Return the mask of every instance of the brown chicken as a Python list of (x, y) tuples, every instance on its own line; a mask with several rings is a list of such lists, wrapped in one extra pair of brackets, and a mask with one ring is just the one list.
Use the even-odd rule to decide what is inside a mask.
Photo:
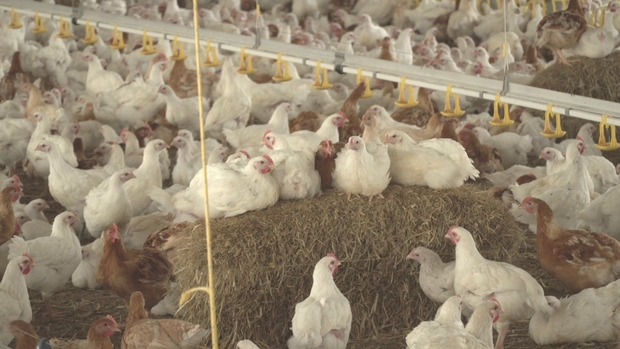
[[(188, 69), (184, 60), (175, 61), (175, 62), (170, 73), (168, 84), (173, 90), (179, 98), (186, 98), (193, 97), (198, 95), (197, 84), (196, 71)], [(208, 96), (212, 87), (216, 84), (219, 79), (216, 75), (208, 71), (203, 70), (201, 78), (202, 94)]]
[(526, 55), (526, 63), (530, 64), (535, 68), (537, 72), (541, 71), (545, 69), (545, 65), (542, 63), (538, 57), (538, 51), (536, 45), (531, 45), (528, 49)]
[(73, 144), (74, 152), (76, 156), (78, 163), (78, 167), (76, 168), (83, 169), (92, 169), (96, 166), (100, 166), (103, 164), (100, 162), (101, 158), (96, 155), (91, 158), (87, 158), (85, 154), (84, 146), (82, 138), (78, 137), (74, 139)]
[(378, 45), (382, 48), (378, 57), (379, 59), (384, 60), (396, 62), (397, 61), (392, 52), (394, 52), (394, 47), (392, 39), (388, 36), (387, 36), (380, 40), (377, 40)]
[(177, 126), (170, 124), (165, 118), (159, 118), (153, 121), (149, 121), (148, 124), (152, 132), (152, 139), (161, 139), (167, 143), (167, 144), (171, 144), (172, 141), (177, 134), (179, 130)]
[(13, 55), (11, 65), (8, 72), (6, 74), (0, 81), (0, 102), (3, 102), (7, 100), (12, 100), (15, 96), (17, 88), (15, 87), (30, 82), (30, 78), (23, 70), (21, 66), (20, 56), (20, 52), (16, 51)]
[(97, 272), (97, 282), (113, 293), (127, 301), (135, 291), (142, 291), (146, 300), (146, 305), (149, 310), (161, 301), (168, 290), (170, 279), (172, 275), (172, 265), (166, 258), (162, 252), (154, 249), (132, 250), (126, 250), (120, 238), (118, 226), (115, 224), (104, 232), (105, 239), (103, 253)]
[(0, 245), (2, 245), (13, 237), (16, 231), (16, 222), (13, 207), (13, 202), (16, 202), (22, 194), (22, 188), (16, 183), (4, 189), (0, 192)]
[(435, 114), (435, 108), (431, 98), (432, 90), (424, 88), (419, 88), (417, 96), (419, 103), (416, 107), (401, 107), (392, 113), (392, 118), (397, 121), (420, 127), (426, 126), (432, 115)]
[(477, 137), (471, 130), (464, 128), (459, 133), (459, 138), (469, 157), (469, 158), (473, 160), (474, 167), (482, 173), (492, 173), (505, 170), (504, 169), (501, 163), (501, 159), (498, 151), (486, 145), (480, 143), (479, 139)]
[(310, 131), (315, 132), (319, 129), (321, 125), (325, 118), (319, 113), (314, 111), (304, 111), (299, 114), (296, 118), (289, 120), (289, 129), (290, 133), (301, 130), (306, 130)]
[(138, 142), (140, 148), (144, 148), (148, 142), (147, 139), (148, 138), (152, 135), (153, 131), (150, 125), (146, 124), (144, 125), (136, 128), (133, 132), (137, 138)]
[(180, 236), (180, 233), (192, 224), (188, 222), (180, 222), (164, 228), (153, 233), (147, 238), (143, 246), (145, 249), (150, 248), (159, 250), (165, 254), (169, 261), (173, 262), (176, 255), (177, 242)]
[(458, 119), (450, 119), (445, 121), (444, 120), (441, 130), (439, 139), (440, 138), (444, 138), (451, 139), (457, 142), (459, 142), (459, 140), (458, 136), (456, 132), (456, 129), (460, 122)]
[(122, 349), (164, 348), (171, 349), (193, 348), (198, 346), (202, 340), (210, 331), (188, 322), (176, 319), (149, 319), (147, 311), (145, 309), (145, 300), (141, 292), (136, 291), (131, 296), (125, 331), (122, 338), (121, 345)]
[(333, 179), (332, 174), (335, 168), (335, 160), (339, 152), (346, 145), (342, 141), (334, 144), (329, 140), (323, 140), (320, 144), (315, 156), (315, 168), (319, 173), (321, 180), (321, 186), (322, 190), (326, 190), (332, 188)]
[(563, 54), (562, 49), (567, 49), (573, 47), (587, 28), (588, 24), (582, 7), (581, 0), (570, 0), (567, 9), (549, 14), (542, 18), (537, 27), (537, 37), (535, 45), (539, 47), (543, 46), (548, 48), (553, 51), (556, 59), (561, 64), (570, 65)]
[(114, 349), (114, 346), (110, 338), (116, 332), (121, 332), (117, 323), (111, 315), (106, 315), (108, 316), (94, 321), (89, 329), (87, 336), (87, 339), (74, 339), (68, 340), (56, 338), (49, 339), (51, 346), (55, 349)]
[(352, 136), (357, 136), (361, 135), (363, 131), (360, 119), (358, 115), (358, 101), (364, 93), (366, 86), (365, 82), (362, 81), (353, 89), (340, 110), (344, 113), (349, 121), (339, 128), (339, 141), (347, 141)]
[(10, 323), (8, 330), (15, 338), (16, 342), (15, 349), (36, 349), (39, 339), (32, 325), (22, 320), (15, 320)]
[(587, 288), (596, 288), (604, 286), (620, 277), (620, 242), (605, 234), (576, 229), (572, 230), (562, 228), (554, 218), (551, 208), (542, 200), (526, 196), (521, 205), (528, 213), (537, 215), (537, 247), (538, 259), (543, 269), (560, 281), (572, 293), (577, 293)]

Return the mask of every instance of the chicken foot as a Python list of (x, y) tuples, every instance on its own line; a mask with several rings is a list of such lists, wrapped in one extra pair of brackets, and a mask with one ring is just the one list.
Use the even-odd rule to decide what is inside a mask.
[(562, 64), (570, 66), (572, 65), (568, 62), (561, 49), (555, 49), (554, 52), (557, 61), (558, 59), (559, 61), (559, 63)]
[[(384, 197), (381, 193), (377, 195), (375, 196), (381, 199), (384, 199)], [(370, 196), (368, 203), (372, 203), (371, 202), (374, 196)]]

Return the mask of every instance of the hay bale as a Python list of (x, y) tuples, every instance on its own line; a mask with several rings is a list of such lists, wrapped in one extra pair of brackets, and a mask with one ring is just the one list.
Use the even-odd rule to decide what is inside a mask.
[(530, 85), (535, 87), (594, 98), (614, 102), (620, 102), (620, 52), (615, 52), (603, 58), (595, 59), (583, 57), (573, 57), (569, 58), (571, 66), (555, 64), (547, 68), (535, 75)]
[[(214, 262), (221, 347), (230, 348), (238, 340), (248, 338), (265, 347), (282, 347), (291, 334), (290, 326), (295, 304), (308, 297), (312, 281), (311, 275), (316, 262), (329, 252), (335, 253), (343, 264), (334, 280), (352, 305), (353, 319), (351, 338), (358, 339), (389, 335), (404, 335), (422, 320), (431, 318), (437, 308), (422, 292), (417, 283), (417, 263), (406, 260), (406, 256), (413, 247), (423, 245), (435, 250), (446, 260), (454, 260), (454, 247), (443, 237), (451, 225), (459, 224), (473, 232), (482, 254), (491, 259), (507, 261), (523, 240), (515, 221), (506, 209), (478, 186), (469, 184), (453, 190), (434, 190), (423, 187), (403, 187), (392, 185), (384, 192), (385, 200), (377, 199), (370, 204), (366, 200), (354, 198), (350, 201), (331, 190), (316, 198), (279, 203), (271, 208), (234, 217), (212, 221)], [(207, 283), (207, 265), (203, 223), (198, 223), (189, 229), (178, 244), (177, 279), (184, 290)], [(208, 326), (209, 318), (208, 295), (198, 292), (185, 307), (184, 319)]]

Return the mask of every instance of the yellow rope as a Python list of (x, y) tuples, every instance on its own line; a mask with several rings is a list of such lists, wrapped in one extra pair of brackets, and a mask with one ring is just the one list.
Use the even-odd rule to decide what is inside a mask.
[(198, 287), (190, 289), (182, 294), (180, 301), (181, 306), (188, 301), (192, 294), (198, 291), (205, 291), (209, 296), (212, 342), (212, 349), (219, 349), (218, 342), (217, 319), (215, 297), (213, 263), (211, 243), (211, 236), (208, 201), (208, 192), (207, 169), (206, 170), (207, 160), (205, 141), (204, 118), (202, 92), (201, 75), (200, 42), (199, 31), (200, 29), (198, 16), (199, 10), (197, 0), (193, 0), (193, 7), (194, 37), (196, 61), (197, 88), (198, 96), (200, 127), (200, 135), (203, 175), (204, 192), (205, 222), (206, 242), (208, 265), (208, 287)]

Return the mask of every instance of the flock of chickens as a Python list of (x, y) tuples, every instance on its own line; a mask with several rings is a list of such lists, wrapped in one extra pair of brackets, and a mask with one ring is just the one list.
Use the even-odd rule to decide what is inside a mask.
[[(491, 127), (487, 103), (462, 99), (467, 113), (461, 120), (443, 116), (436, 108), (445, 98), (423, 88), (416, 89), (419, 105), (393, 108), (399, 92), (394, 84), (374, 79), (356, 82), (354, 77), (329, 73), (332, 89), (313, 89), (312, 72), (302, 65), (289, 65), (290, 81), (269, 84), (274, 71), (273, 60), (247, 57), (257, 70), (252, 77), (236, 72), (245, 57), (215, 50), (223, 66), (203, 68), (200, 97), (191, 47), (185, 60), (167, 40), (159, 40), (151, 54), (142, 54), (141, 36), (125, 35), (128, 46), (123, 50), (112, 48), (113, 33), (102, 30), (86, 45), (84, 27), (72, 27), (73, 34), (63, 37), (63, 27), (50, 20), (43, 21), (47, 32), (32, 33), (42, 24), (25, 16), (21, 28), (4, 12), (0, 40), (2, 59), (0, 90), (0, 163), (6, 168), (0, 179), (0, 310), (0, 346), (15, 340), (17, 349), (32, 349), (37, 345), (28, 290), (40, 291), (49, 317), (61, 315), (52, 308), (53, 297), (70, 279), (76, 288), (104, 288), (128, 302), (130, 311), (122, 327), (110, 315), (94, 322), (85, 340), (51, 339), (47, 344), (54, 348), (113, 348), (110, 337), (123, 329), (122, 348), (193, 348), (209, 333), (197, 325), (174, 319), (148, 319), (148, 315), (176, 314), (180, 292), (174, 280), (175, 235), (164, 229), (172, 224), (205, 219), (204, 190), (199, 108), (205, 109), (209, 218), (229, 217), (272, 206), (278, 201), (312, 198), (333, 187), (347, 196), (383, 199), (382, 192), (391, 183), (449, 189), (483, 178), (493, 183), (492, 195), (537, 236), (538, 258), (543, 269), (563, 283), (572, 296), (561, 300), (545, 296), (542, 287), (526, 272), (511, 265), (484, 259), (477, 251), (471, 232), (455, 226), (446, 235), (456, 247), (456, 262), (444, 263), (435, 252), (419, 246), (407, 257), (421, 262), (420, 287), (429, 298), (443, 304), (434, 320), (420, 323), (406, 338), (408, 348), (493, 348), (493, 327), (499, 332), (495, 348), (501, 349), (511, 323), (530, 320), (530, 334), (538, 344), (613, 340), (620, 324), (617, 280), (620, 276), (620, 222), (617, 214), (619, 169), (601, 155), (592, 138), (598, 127), (585, 123), (577, 138), (557, 143), (540, 135), (545, 123), (520, 106), (511, 108), (512, 127)], [(472, 1), (423, 1), (416, 7), (409, 1), (270, 0), (259, 3), (266, 12), (258, 17), (254, 2), (227, 0), (214, 4), (203, 0), (199, 15), (202, 27), (389, 60), (480, 76), (502, 78), (505, 67), (523, 82), (550, 63), (570, 64), (564, 56), (602, 57), (614, 49), (620, 23), (614, 16), (620, 2), (570, 0), (566, 9), (543, 16), (543, 3), (503, 3), (510, 11), (504, 56), (503, 13), (482, 2), (480, 11)], [(332, 280), (341, 262), (331, 253), (316, 263), (310, 296), (296, 306), (288, 348), (346, 348), (352, 321), (351, 306)], [(128, 3), (123, 0), (86, 1), (85, 6), (110, 13), (191, 25), (191, 13), (174, 0)], [(41, 197), (22, 204), (23, 184), (16, 174), (19, 163), (28, 176), (43, 177), (48, 185)], [(44, 214), (50, 197), (66, 209), (50, 223)], [(536, 46), (549, 48), (557, 58), (547, 63)], [(546, 166), (528, 167), (528, 156), (546, 159)], [(606, 19), (603, 25), (587, 25), (598, 14)], [(238, 349), (258, 348), (251, 342), (241, 341)], [(171, 145), (177, 148), (173, 167), (168, 151)], [(461, 313), (470, 319), (464, 327)]]

